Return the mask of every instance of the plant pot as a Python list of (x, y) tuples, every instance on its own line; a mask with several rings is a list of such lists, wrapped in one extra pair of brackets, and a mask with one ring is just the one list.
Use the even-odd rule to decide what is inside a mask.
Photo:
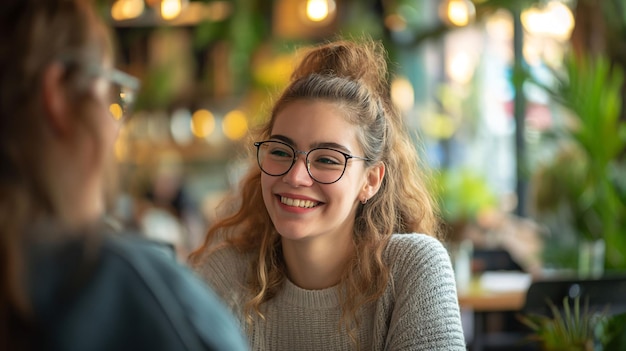
[(600, 278), (604, 274), (605, 254), (606, 248), (604, 239), (596, 239), (594, 240), (583, 240), (579, 243), (578, 262), (578, 274), (581, 279), (591, 279)]
[(473, 252), (473, 244), (469, 239), (465, 239), (459, 242), (454, 242), (449, 244), (449, 251), (454, 271), (457, 290), (460, 293), (464, 293), (469, 290), (472, 276), (471, 264)]

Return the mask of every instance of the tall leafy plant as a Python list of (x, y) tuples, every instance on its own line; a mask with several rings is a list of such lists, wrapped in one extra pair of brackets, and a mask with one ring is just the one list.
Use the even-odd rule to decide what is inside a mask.
[(552, 97), (558, 103), (569, 111), (562, 130), (562, 141), (569, 146), (565, 149), (570, 155), (557, 155), (556, 160), (570, 159), (558, 167), (553, 167), (551, 177), (538, 179), (551, 184), (543, 184), (543, 188), (551, 188), (552, 194), (562, 190), (551, 199), (545, 194), (539, 196), (540, 201), (536, 204), (539, 210), (544, 212), (559, 211), (561, 202), (555, 200), (557, 195), (562, 196), (567, 193), (569, 224), (573, 225), (577, 233), (586, 240), (602, 239), (606, 240), (608, 268), (626, 269), (626, 187), (622, 179), (624, 170), (623, 155), (626, 148), (626, 123), (619, 118), (622, 106), (621, 91), (624, 81), (624, 72), (617, 66), (612, 65), (604, 56), (581, 55), (569, 55), (565, 60), (563, 70), (554, 71), (555, 84), (549, 86), (540, 84)]

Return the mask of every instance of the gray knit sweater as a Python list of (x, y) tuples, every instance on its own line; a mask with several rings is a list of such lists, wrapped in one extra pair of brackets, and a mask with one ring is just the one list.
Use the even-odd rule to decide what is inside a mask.
[[(466, 350), (461, 323), (453, 273), (447, 252), (440, 242), (433, 238), (422, 234), (394, 234), (383, 255), (392, 272), (392, 278), (383, 296), (374, 303), (364, 306), (360, 312), (361, 322), (357, 334), (360, 350)], [(266, 320), (256, 319), (251, 327), (246, 326), (243, 309), (246, 299), (244, 286), (251, 256), (238, 253), (229, 247), (217, 251), (205, 258), (198, 272), (215, 290), (238, 317), (247, 334), (252, 350), (355, 350), (346, 332), (339, 332), (341, 310), (336, 287), (320, 290), (303, 290), (287, 280), (282, 290), (273, 298), (263, 305)]]

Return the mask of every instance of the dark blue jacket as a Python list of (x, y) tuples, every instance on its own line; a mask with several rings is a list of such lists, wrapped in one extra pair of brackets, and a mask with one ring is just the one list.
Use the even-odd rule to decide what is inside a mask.
[(30, 245), (29, 273), (31, 298), (38, 334), (32, 342), (41, 350), (85, 351), (109, 350), (247, 350), (247, 344), (234, 319), (222, 305), (218, 297), (188, 270), (155, 244), (143, 239), (123, 236), (106, 236), (93, 238), (43, 242)]

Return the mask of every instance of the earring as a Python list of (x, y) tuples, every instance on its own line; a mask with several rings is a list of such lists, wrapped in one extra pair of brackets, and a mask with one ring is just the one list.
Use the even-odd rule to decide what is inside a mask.
[(368, 199), (366, 198), (364, 198), (359, 201), (364, 205), (367, 203)]

